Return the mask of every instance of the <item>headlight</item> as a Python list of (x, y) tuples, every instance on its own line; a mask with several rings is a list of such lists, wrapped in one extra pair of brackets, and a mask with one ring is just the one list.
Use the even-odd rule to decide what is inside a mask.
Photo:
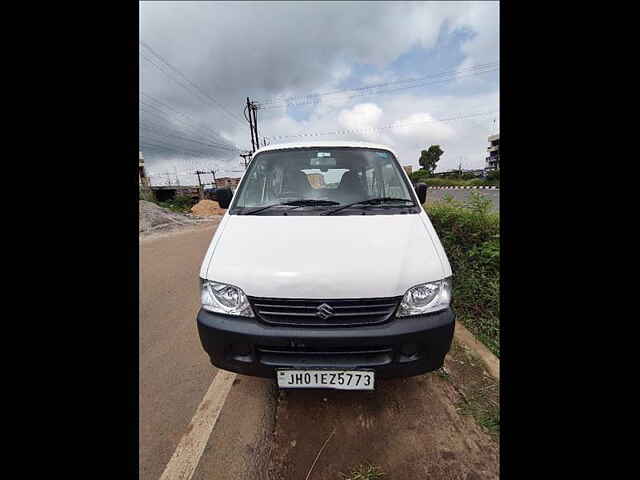
[(254, 317), (254, 314), (246, 296), (240, 288), (230, 285), (201, 279), (201, 303), (203, 309), (213, 312), (246, 317)]
[(405, 294), (399, 308), (397, 317), (403, 317), (413, 315), (419, 315), (439, 311), (449, 307), (451, 300), (451, 292), (452, 288), (451, 277), (449, 277), (439, 281), (418, 285), (409, 289)]

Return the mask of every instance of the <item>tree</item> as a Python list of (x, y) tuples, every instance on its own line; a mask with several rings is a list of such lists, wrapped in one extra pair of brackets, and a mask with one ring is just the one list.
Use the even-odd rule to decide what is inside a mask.
[(436, 165), (440, 157), (444, 152), (439, 145), (431, 145), (428, 150), (422, 150), (421, 155), (419, 159), (419, 164), (427, 171), (431, 174), (435, 171)]

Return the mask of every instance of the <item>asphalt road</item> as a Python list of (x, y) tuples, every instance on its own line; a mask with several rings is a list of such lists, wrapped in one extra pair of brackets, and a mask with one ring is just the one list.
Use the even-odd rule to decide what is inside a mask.
[(427, 194), (427, 204), (443, 199), (447, 195), (452, 197), (455, 200), (462, 202), (466, 202), (469, 198), (472, 192), (476, 192), (492, 201), (492, 207), (494, 211), (499, 211), (500, 201), (500, 189), (493, 190), (485, 189), (428, 189)]
[[(140, 384), (140, 420), (139, 478), (145, 480), (291, 479), (304, 479), (325, 442), (326, 446), (308, 480), (336, 479), (356, 465), (368, 461), (381, 466), (389, 478), (472, 479), (498, 478), (498, 446), (469, 416), (460, 415), (456, 406), (461, 397), (453, 384), (433, 373), (407, 379), (378, 381), (374, 392), (357, 392), (322, 390), (298, 390), (278, 391), (274, 381), (224, 373), (211, 366), (199, 342), (194, 318), (199, 307), (198, 274), (201, 262), (216, 226), (201, 227), (140, 240)], [(458, 364), (448, 356), (446, 365), (453, 371)], [(228, 385), (223, 393), (216, 392), (217, 383)]]

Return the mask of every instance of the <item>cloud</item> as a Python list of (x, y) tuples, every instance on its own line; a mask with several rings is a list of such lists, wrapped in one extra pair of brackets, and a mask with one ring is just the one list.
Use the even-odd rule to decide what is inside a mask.
[[(244, 148), (251, 146), (248, 125), (242, 117), (242, 109), (247, 96), (265, 101), (328, 91), (339, 88), (345, 83), (360, 85), (389, 81), (401, 77), (391, 66), (392, 62), (415, 47), (434, 49), (445, 26), (447, 32), (466, 31), (471, 33), (459, 48), (464, 58), (459, 68), (498, 59), (498, 3), (491, 2), (140, 2), (140, 38), (185, 76), (188, 81), (141, 47), (141, 90), (181, 114), (176, 113), (148, 97), (143, 97), (142, 124), (145, 141), (173, 145), (179, 152), (158, 148), (145, 151), (148, 168), (160, 170), (189, 164), (185, 159), (237, 168), (239, 159), (229, 150), (214, 151), (200, 143), (229, 142)], [(487, 138), (491, 127), (489, 118), (475, 118), (475, 124), (470, 121), (431, 122), (444, 116), (498, 108), (499, 92), (441, 96), (428, 96), (428, 89), (421, 94), (404, 91), (388, 95), (350, 99), (348, 95), (320, 96), (319, 103), (306, 106), (304, 119), (298, 121), (286, 109), (262, 110), (258, 114), (261, 137), (377, 127), (399, 122), (430, 120), (424, 124), (342, 136), (320, 136), (316, 138), (374, 140), (393, 145), (408, 163), (416, 165), (419, 152), (430, 142), (442, 142), (445, 152), (441, 164), (456, 167), (460, 156), (468, 157), (470, 166), (483, 166)], [(481, 76), (464, 79), (471, 86), (487, 86)], [(369, 66), (374, 73), (354, 77), (357, 66)], [(165, 134), (168, 130), (190, 140), (183, 141)]]
[(393, 133), (401, 138), (405, 137), (416, 139), (426, 143), (437, 143), (449, 140), (454, 136), (455, 130), (449, 125), (434, 118), (428, 113), (415, 113), (398, 122), (397, 126), (393, 128)]
[(377, 127), (383, 112), (375, 103), (363, 103), (354, 106), (352, 109), (343, 109), (338, 116), (338, 123), (347, 129), (367, 129)]

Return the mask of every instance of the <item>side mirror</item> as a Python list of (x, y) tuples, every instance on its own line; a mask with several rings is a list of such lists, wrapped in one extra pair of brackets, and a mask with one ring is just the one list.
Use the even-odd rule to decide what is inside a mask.
[(427, 185), (423, 183), (419, 183), (415, 185), (415, 190), (417, 195), (420, 202), (420, 204), (424, 204), (426, 200), (427, 190)]
[(228, 188), (224, 188), (222, 189), (217, 189), (215, 193), (217, 198), (217, 202), (219, 203), (220, 208), (224, 209), (228, 208), (231, 202), (233, 195), (232, 191)]

